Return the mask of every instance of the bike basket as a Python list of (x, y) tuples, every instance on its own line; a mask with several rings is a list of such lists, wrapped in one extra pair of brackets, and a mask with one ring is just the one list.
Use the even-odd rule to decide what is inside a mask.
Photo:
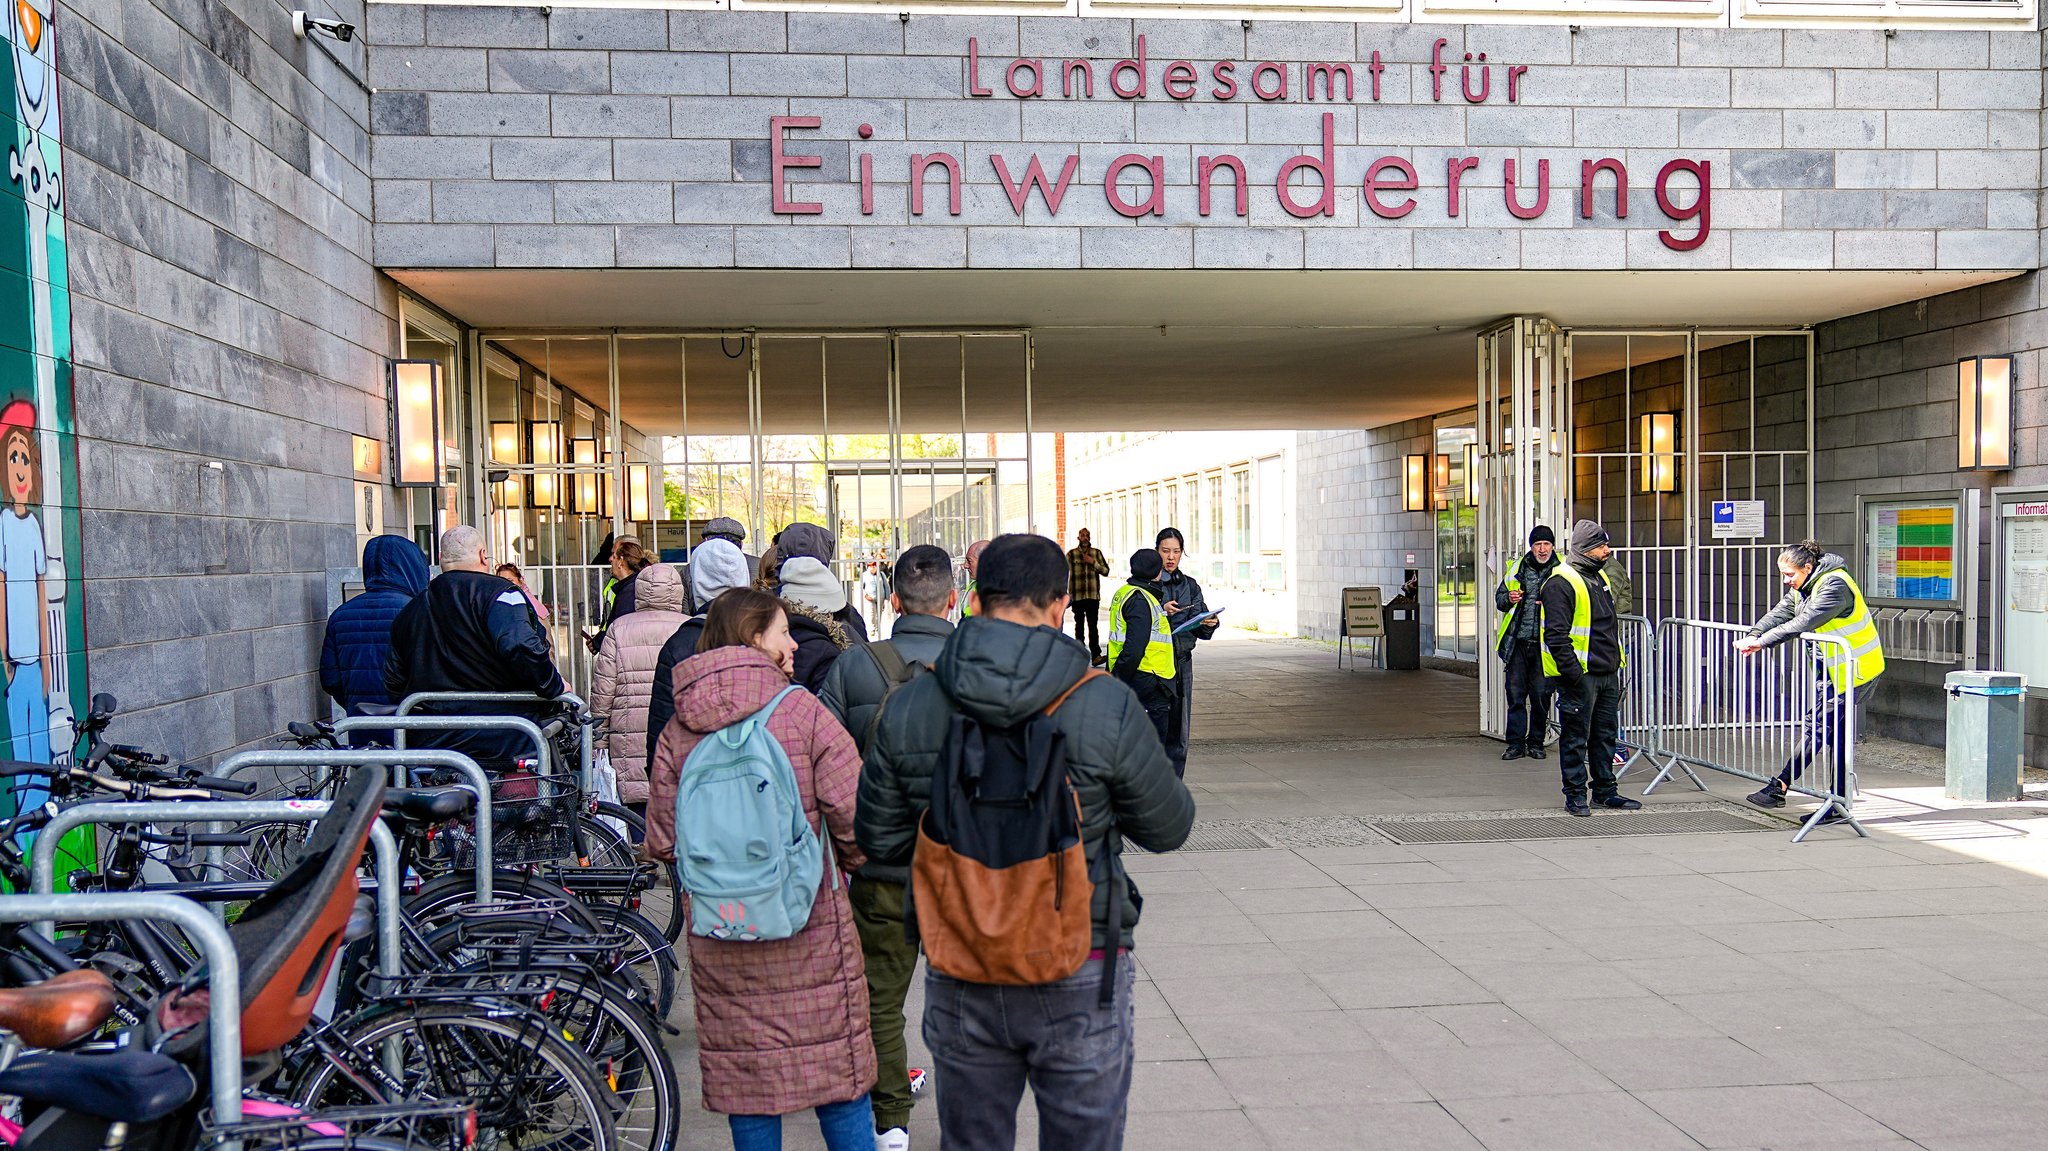
[[(574, 774), (535, 775), (529, 772), (508, 772), (497, 775), (492, 782), (493, 863), (500, 866), (547, 862), (570, 858), (575, 854), (574, 822), (583, 800)], [(466, 870), (476, 868), (476, 844), (473, 821), (460, 821), (447, 828), (440, 837), (449, 867)], [(464, 782), (450, 773), (444, 783)]]
[[(465, 1101), (415, 1102), (344, 1108), (256, 1118), (233, 1124), (216, 1124), (210, 1110), (202, 1116), (199, 1146), (202, 1151), (237, 1142), (244, 1151), (290, 1151), (313, 1143), (323, 1149), (403, 1145), (410, 1148), (461, 1151), (472, 1141), (475, 1127), (472, 1107)], [(274, 1104), (268, 1110), (290, 1109)], [(249, 1100), (244, 1106), (253, 1106), (260, 1101)]]

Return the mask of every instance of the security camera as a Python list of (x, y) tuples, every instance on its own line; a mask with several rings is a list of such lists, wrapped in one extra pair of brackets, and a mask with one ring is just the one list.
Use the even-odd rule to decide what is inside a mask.
[(343, 21), (337, 20), (316, 18), (301, 10), (296, 10), (291, 13), (294, 36), (304, 39), (312, 32), (317, 31), (341, 42), (347, 42), (353, 39), (356, 27)]

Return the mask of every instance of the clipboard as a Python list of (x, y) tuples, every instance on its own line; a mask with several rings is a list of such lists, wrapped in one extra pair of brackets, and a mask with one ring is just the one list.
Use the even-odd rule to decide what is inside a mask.
[(1171, 629), (1170, 634), (1176, 636), (1187, 633), (1201, 626), (1208, 621), (1219, 617), (1224, 608), (1218, 608), (1203, 613)]

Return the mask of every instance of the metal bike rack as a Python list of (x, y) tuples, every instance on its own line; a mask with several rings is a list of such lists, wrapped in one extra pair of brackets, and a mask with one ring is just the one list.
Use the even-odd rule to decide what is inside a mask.
[(345, 736), (354, 731), (390, 730), (394, 733), (394, 750), (405, 752), (404, 739), (408, 731), (473, 731), (479, 729), (510, 730), (533, 742), (537, 764), (544, 775), (551, 763), (545, 737), (538, 725), (523, 717), (494, 715), (485, 716), (393, 715), (389, 716), (355, 716), (337, 722), (333, 725), (336, 735)]
[[(243, 821), (314, 822), (324, 817), (332, 806), (328, 800), (263, 801), (160, 801), (129, 803), (115, 801), (81, 804), (55, 814), (31, 848), (31, 892), (38, 895), (54, 894), (55, 858), (60, 840), (73, 829), (91, 824), (153, 823), (158, 824), (224, 824)], [(400, 975), (401, 949), (400, 893), (402, 878), (398, 873), (398, 848), (393, 834), (380, 821), (372, 824), (370, 838), (378, 887), (376, 897), (379, 932), (379, 974)], [(54, 923), (39, 923), (42, 934), (54, 938)]]
[[(214, 774), (230, 779), (249, 769), (263, 767), (323, 766), (336, 767), (360, 766), (425, 767), (452, 769), (464, 775), (465, 784), (477, 797), (475, 831), (478, 859), (494, 861), (494, 835), (490, 781), (488, 775), (467, 754), (439, 749), (410, 750), (256, 750), (239, 753), (223, 761)], [(478, 867), (477, 891), (480, 903), (492, 900), (491, 868)], [(399, 772), (394, 771), (395, 782), (409, 786), (410, 781), (397, 778)]]
[(138, 893), (12, 895), (0, 900), (0, 922), (104, 921), (142, 919), (168, 922), (180, 928), (197, 948), (209, 967), (209, 1046), (212, 1105), (217, 1123), (234, 1124), (242, 1120), (241, 983), (238, 958), (226, 929), (198, 904), (175, 895)]
[[(497, 692), (450, 692), (420, 692), (409, 695), (398, 704), (395, 716), (402, 717), (410, 715), (418, 705), (441, 702), (512, 703), (566, 703), (572, 705), (577, 713), (588, 714), (588, 704), (574, 693), (566, 692), (550, 700), (531, 693)], [(586, 793), (592, 789), (593, 741), (593, 724), (579, 723), (579, 747), (578, 784)]]

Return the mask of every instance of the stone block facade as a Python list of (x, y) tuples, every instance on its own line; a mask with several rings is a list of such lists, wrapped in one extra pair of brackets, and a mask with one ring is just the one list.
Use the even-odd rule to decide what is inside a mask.
[[(372, 169), (379, 202), (404, 206), (375, 223), (376, 262), (388, 267), (670, 266), (872, 268), (2036, 268), (2042, 91), (2039, 33), (2020, 31), (1759, 30), (1201, 20), (507, 8), (372, 4), (369, 29), (377, 131)], [(1629, 176), (1626, 218), (1617, 216), (1611, 171), (1599, 171), (1590, 215), (1581, 215), (1585, 163), (1618, 160)], [(1710, 226), (1696, 248), (1693, 206), (1699, 169), (1708, 170)], [(817, 162), (781, 169), (786, 200), (817, 209), (778, 212), (776, 170), (792, 156)], [(1047, 193), (1024, 183), (1033, 156), (1041, 161)], [(1247, 194), (1237, 211), (1235, 174), (1223, 157), (1243, 165)], [(1119, 98), (1135, 85), (1142, 42), (1144, 96)], [(632, 185), (601, 196), (588, 183)]]

